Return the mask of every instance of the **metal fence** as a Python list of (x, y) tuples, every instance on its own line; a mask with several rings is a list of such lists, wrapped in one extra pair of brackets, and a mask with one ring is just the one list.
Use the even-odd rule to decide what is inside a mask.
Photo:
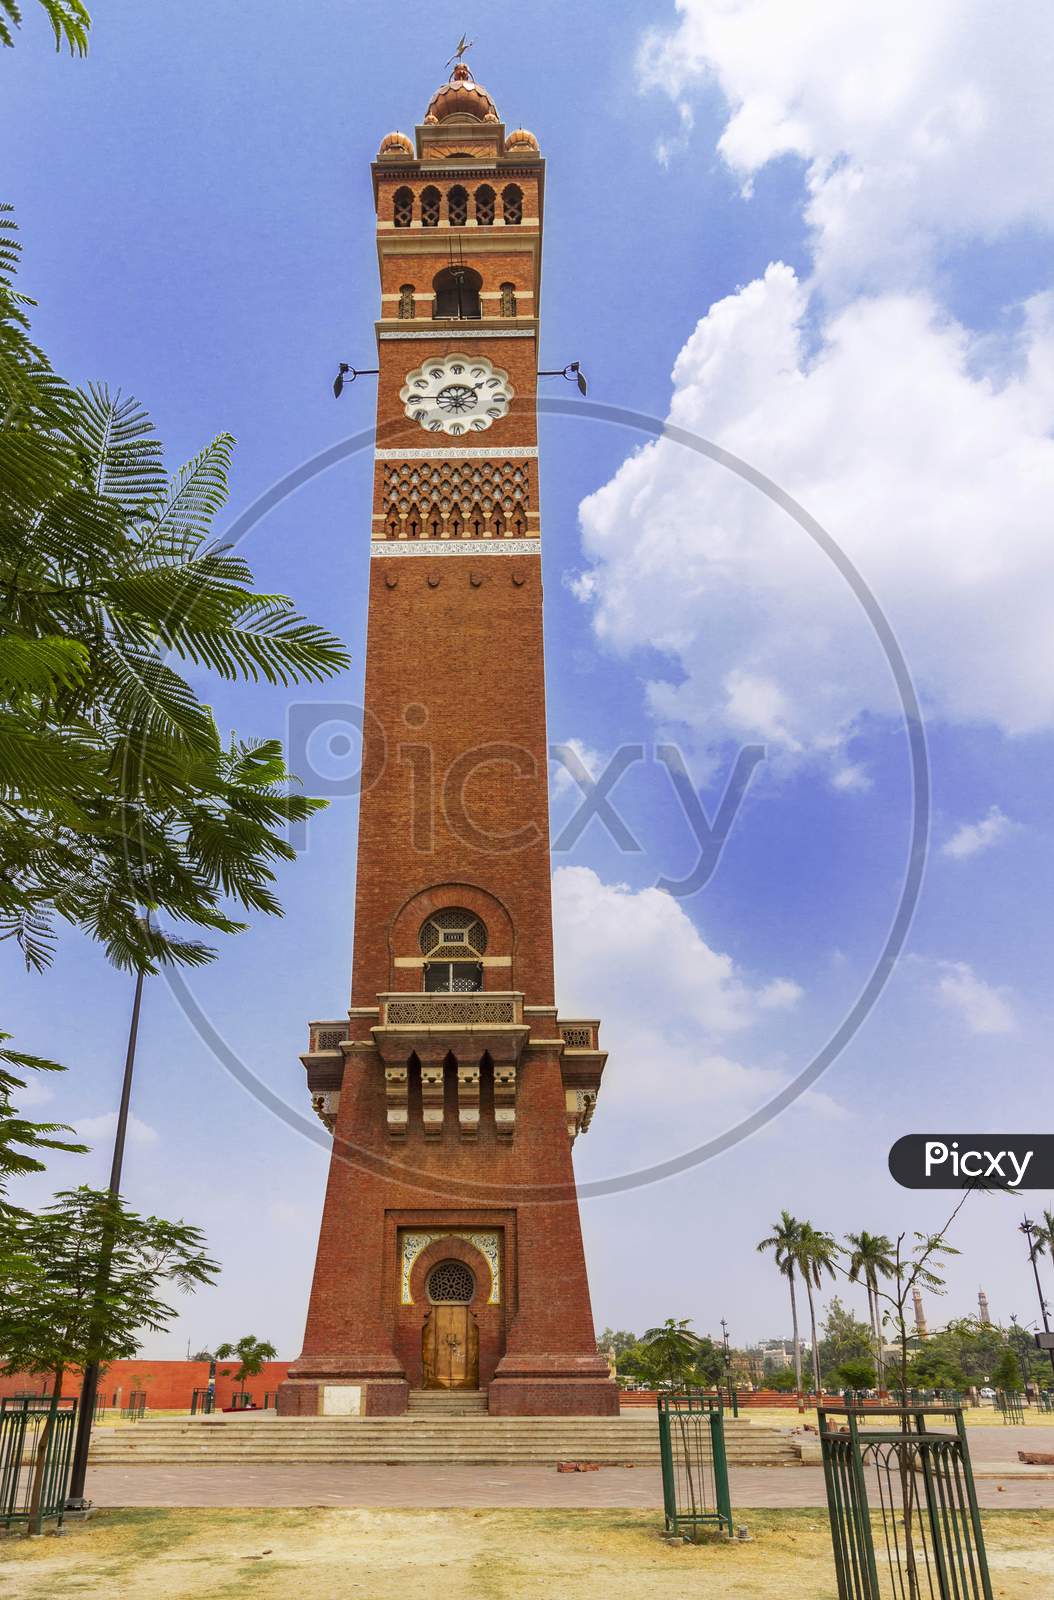
[(146, 1391), (133, 1391), (129, 1394), (127, 1406), (123, 1407), (121, 1413), (122, 1419), (132, 1421), (142, 1420), (145, 1414), (146, 1406)]
[(77, 1401), (34, 1398), (0, 1400), (0, 1526), (10, 1528), (13, 1523), (26, 1523), (32, 1532), (40, 1532), (45, 1518), (62, 1522), (67, 1493), (77, 1410)]
[(996, 1396), (996, 1404), (1001, 1413), (1005, 1424), (1020, 1424), (1024, 1422), (1024, 1411), (1022, 1394), (1017, 1391), (998, 1390)]
[(657, 1399), (666, 1533), (694, 1538), (710, 1526), (733, 1533), (722, 1406), (703, 1393), (663, 1393)]
[(215, 1391), (207, 1388), (195, 1388), (192, 1393), (191, 1404), (191, 1415), (206, 1414), (211, 1414), (215, 1406)]
[[(845, 1406), (820, 1408), (818, 1416), (839, 1600), (993, 1600), (962, 1407), (888, 1407), (864, 1412)], [(872, 1426), (877, 1417), (888, 1418), (887, 1425)], [(945, 1427), (933, 1432), (929, 1419)]]

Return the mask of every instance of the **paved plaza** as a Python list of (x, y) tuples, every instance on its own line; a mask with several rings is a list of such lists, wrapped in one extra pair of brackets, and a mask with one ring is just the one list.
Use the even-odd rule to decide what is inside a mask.
[[(660, 1508), (663, 1501), (658, 1467), (607, 1467), (595, 1472), (558, 1473), (553, 1467), (413, 1466), (378, 1466), (359, 1464), (253, 1465), (107, 1465), (92, 1468), (87, 1491), (98, 1505), (109, 1507), (341, 1507), (430, 1509), (439, 1507), (484, 1508)], [(1027, 1468), (1017, 1462), (1018, 1449), (1054, 1453), (1054, 1427), (972, 1429), (970, 1447), (981, 1505), (1006, 1509), (1054, 1509), (1054, 1468)], [(731, 1468), (732, 1505), (770, 1509), (820, 1507), (825, 1504), (821, 1467)]]

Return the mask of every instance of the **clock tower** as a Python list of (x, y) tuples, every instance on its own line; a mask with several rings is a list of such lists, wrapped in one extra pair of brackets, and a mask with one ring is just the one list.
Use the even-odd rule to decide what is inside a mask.
[(507, 133), (492, 99), (460, 60), (431, 101), (415, 139), (389, 133), (372, 168), (380, 277), (377, 427), (371, 531), (361, 536), (370, 567), (363, 760), (350, 1015), (312, 1024), (304, 1061), (314, 1108), (334, 1137), (303, 1350), (278, 1395), (282, 1414), (398, 1414), (415, 1390), (477, 1390), (492, 1415), (617, 1414), (617, 1391), (596, 1351), (572, 1162), (573, 1141), (588, 1128), (604, 1065), (596, 1020), (561, 1020), (554, 1004), (536, 407), (544, 169), (536, 137), (522, 128)]

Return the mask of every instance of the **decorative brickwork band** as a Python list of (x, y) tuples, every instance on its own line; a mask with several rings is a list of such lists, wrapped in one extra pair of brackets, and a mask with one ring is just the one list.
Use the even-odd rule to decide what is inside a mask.
[(455, 540), (375, 540), (371, 542), (371, 556), (376, 557), (472, 556), (539, 555), (541, 541), (536, 537), (488, 539), (463, 538)]

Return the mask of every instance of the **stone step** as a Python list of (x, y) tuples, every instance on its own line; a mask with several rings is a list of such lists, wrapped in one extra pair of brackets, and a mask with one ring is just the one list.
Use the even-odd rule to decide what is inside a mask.
[[(494, 1426), (491, 1418), (452, 1430), (447, 1424), (405, 1424), (405, 1419), (378, 1420), (378, 1424), (330, 1429), (299, 1428), (276, 1437), (252, 1425), (239, 1433), (223, 1428), (188, 1427), (175, 1433), (141, 1425), (93, 1434), (91, 1458), (94, 1462), (209, 1463), (446, 1463), (489, 1465), (542, 1464), (564, 1459), (617, 1463), (655, 1464), (659, 1458), (657, 1430), (600, 1426), (538, 1427), (538, 1419), (517, 1419), (517, 1423)], [(727, 1455), (731, 1465), (797, 1465), (799, 1458), (791, 1439), (775, 1430), (757, 1429), (754, 1436), (733, 1435), (727, 1439)]]
[[(156, 1419), (119, 1427), (102, 1425), (93, 1429), (93, 1460), (276, 1460), (302, 1459), (329, 1460), (447, 1459), (460, 1461), (561, 1459), (652, 1460), (658, 1456), (658, 1432), (654, 1418), (552, 1417), (506, 1418), (486, 1415), (454, 1416), (427, 1414), (389, 1418)], [(730, 1461), (740, 1463), (799, 1459), (791, 1437), (777, 1429), (730, 1419), (726, 1427), (726, 1447)]]

